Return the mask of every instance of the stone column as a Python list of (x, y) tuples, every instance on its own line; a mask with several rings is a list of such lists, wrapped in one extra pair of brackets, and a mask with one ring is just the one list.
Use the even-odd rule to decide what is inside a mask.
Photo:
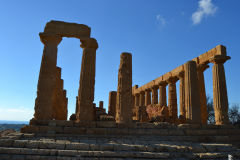
[(116, 91), (113, 91), (109, 92), (109, 101), (108, 110), (108, 114), (114, 117), (115, 117), (116, 113), (116, 102), (117, 98), (116, 100), (117, 94), (117, 92)]
[(226, 60), (230, 59), (230, 57), (228, 56), (218, 55), (209, 60), (213, 63), (214, 63), (212, 70), (213, 74), (213, 101), (215, 116), (215, 121), (217, 125), (227, 124), (229, 123), (228, 110), (228, 99), (226, 82), (225, 75), (224, 64)]
[(158, 89), (155, 85), (153, 88), (152, 86), (152, 104), (158, 104)]
[(99, 101), (99, 108), (103, 109), (103, 101)]
[(167, 106), (167, 102), (166, 98), (167, 100), (166, 95), (166, 87), (167, 83), (165, 81), (161, 81), (163, 82), (160, 82), (159, 87), (159, 103), (161, 107), (163, 106)]
[(54, 94), (56, 83), (56, 73), (57, 53), (57, 47), (59, 43), (60, 43), (62, 39), (60, 36), (49, 34), (44, 33), (40, 33), (40, 38), (43, 44), (44, 44), (44, 48), (43, 53), (41, 65), (38, 82), (37, 91), (37, 97), (35, 103), (35, 108), (34, 119), (37, 120), (50, 120), (53, 118), (52, 115), (52, 109), (54, 101)]
[(208, 67), (209, 69), (209, 66), (204, 64), (200, 64), (199, 66), (198, 64), (197, 71), (198, 75), (199, 91), (200, 100), (201, 110), (201, 120), (202, 124), (207, 124), (208, 113), (207, 112), (207, 105), (206, 96), (205, 87), (204, 76), (204, 72)]
[(178, 114), (177, 107), (177, 98), (176, 87), (176, 83), (178, 79), (177, 77), (171, 77), (167, 80), (168, 84), (168, 101), (169, 115), (171, 119), (172, 117), (172, 122), (174, 123), (176, 122), (178, 117), (177, 112)]
[(151, 104), (151, 96), (150, 91), (148, 88), (145, 92), (145, 106), (147, 106)]
[(145, 106), (145, 93), (146, 92), (142, 91), (140, 93), (140, 104), (138, 105), (142, 106)]
[(201, 124), (201, 113), (199, 91), (198, 80), (197, 73), (197, 69), (196, 62), (194, 61), (188, 61), (188, 62), (184, 64), (185, 75), (184, 79), (185, 83), (185, 99), (186, 117), (187, 121), (193, 123), (197, 124)]
[(81, 43), (81, 47), (83, 48), (83, 50), (80, 79), (80, 84), (78, 92), (78, 103), (79, 103), (77, 116), (77, 120), (83, 122), (90, 122), (94, 120), (93, 112), (94, 112), (93, 104), (94, 98), (95, 77), (96, 53), (96, 49), (98, 48), (98, 44), (96, 40), (92, 38), (88, 38), (86, 39), (80, 40), (82, 44)]
[(136, 94), (135, 95), (135, 107), (140, 105), (140, 94), (138, 93)]
[(122, 53), (120, 57), (120, 64), (118, 74), (118, 82), (117, 99), (116, 118), (116, 122), (119, 123), (123, 123), (127, 124), (132, 122), (132, 96), (132, 55), (129, 53)]
[(180, 116), (183, 116), (181, 117), (186, 118), (185, 102), (185, 94), (184, 79), (184, 72), (180, 72), (178, 76), (179, 80), (180, 80), (179, 87), (180, 97), (179, 101), (180, 105)]

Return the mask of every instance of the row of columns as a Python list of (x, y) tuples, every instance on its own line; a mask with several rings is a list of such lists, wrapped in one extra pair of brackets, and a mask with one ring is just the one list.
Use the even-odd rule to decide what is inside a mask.
[[(204, 77), (204, 71), (210, 67), (206, 64), (197, 65), (195, 61), (188, 61), (184, 66), (184, 72), (180, 72), (177, 77), (171, 77), (166, 81), (159, 82), (159, 86), (154, 86), (150, 89), (143, 91), (134, 95), (135, 106), (146, 106), (150, 104), (158, 104), (162, 107), (163, 106), (167, 106), (166, 93), (166, 87), (168, 84), (168, 103), (169, 115), (174, 123), (178, 118), (176, 86), (176, 81), (180, 80), (179, 86), (180, 98), (180, 115), (191, 121), (191, 123), (199, 123), (206, 124), (208, 118), (206, 97)], [(216, 124), (228, 124), (228, 103), (226, 83), (225, 77), (225, 73), (223, 63), (231, 57), (221, 55), (217, 55), (209, 60), (214, 64), (212, 69), (213, 75), (213, 101), (214, 105), (215, 117)], [(159, 89), (159, 103), (158, 100), (158, 87)], [(150, 97), (152, 92), (152, 98)]]

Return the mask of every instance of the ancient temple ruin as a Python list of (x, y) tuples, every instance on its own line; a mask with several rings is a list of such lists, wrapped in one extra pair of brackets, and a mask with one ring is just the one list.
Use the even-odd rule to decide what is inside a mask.
[[(76, 98), (76, 108), (75, 113), (71, 116), (70, 120), (77, 123), (88, 124), (97, 121), (113, 121), (117, 123), (130, 124), (134, 122), (145, 122), (149, 123), (158, 122), (166, 122), (176, 124), (207, 124), (207, 109), (205, 88), (204, 75), (204, 71), (209, 67), (208, 63), (213, 63), (213, 99), (216, 125), (228, 124), (228, 99), (224, 68), (223, 63), (231, 58), (227, 54), (225, 46), (220, 45), (163, 75), (142, 86), (134, 85), (132, 88), (132, 57), (131, 53), (122, 53), (119, 67), (117, 91), (111, 91), (109, 94), (108, 115), (103, 107), (103, 103), (101, 100), (98, 108), (94, 102), (95, 71), (96, 59), (96, 51), (98, 47), (98, 43), (95, 39), (90, 37), (90, 29), (87, 25), (55, 21), (51, 21), (46, 24), (44, 31), (39, 34), (41, 40), (44, 45), (44, 47), (37, 89), (37, 97), (35, 103), (35, 110), (34, 117), (30, 122), (31, 126), (43, 123), (47, 123), (52, 120), (63, 120), (67, 121), (68, 113), (66, 92), (63, 88), (63, 81), (61, 78), (61, 68), (57, 66), (57, 47), (63, 37), (79, 38), (83, 51), (78, 95)], [(176, 87), (176, 82), (180, 81), (179, 92), (180, 105), (178, 110)], [(168, 95), (168, 102), (166, 98), (167, 93)], [(168, 93), (166, 91), (168, 85)], [(178, 111), (180, 114), (178, 117)]]
[[(104, 107), (104, 102), (100, 100), (98, 108), (94, 102), (94, 96), (95, 76), (97, 41), (90, 36), (90, 28), (86, 25), (56, 21), (51, 21), (46, 24), (44, 31), (39, 35), (44, 47), (37, 89), (37, 96), (35, 102), (34, 115), (29, 124), (21, 128), (21, 133), (16, 133), (0, 138), (0, 159), (10, 160), (15, 159), (69, 159), (73, 160), (84, 159), (186, 159), (227, 159), (229, 155), (240, 158), (240, 129), (229, 124), (228, 113), (228, 99), (224, 68), (223, 64), (230, 58), (227, 54), (225, 46), (220, 45), (163, 75), (142, 86), (132, 85), (132, 53), (123, 52), (120, 56), (117, 91), (109, 91), (108, 114)], [(57, 47), (63, 37), (79, 38), (83, 49), (79, 88), (76, 98), (76, 109), (68, 121), (68, 110), (67, 105), (68, 101), (61, 76), (61, 69), (57, 65)], [(216, 125), (207, 124), (207, 112), (204, 73), (209, 63), (213, 63), (213, 99)], [(179, 97), (176, 91), (176, 83), (179, 79)], [(176, 104), (178, 96), (180, 105)], [(165, 90), (168, 85), (168, 92)]]

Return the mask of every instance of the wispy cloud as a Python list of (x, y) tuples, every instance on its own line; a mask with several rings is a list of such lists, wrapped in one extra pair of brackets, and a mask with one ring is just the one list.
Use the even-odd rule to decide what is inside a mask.
[(211, 0), (199, 0), (198, 4), (198, 8), (192, 15), (192, 20), (194, 25), (199, 24), (202, 20), (203, 18), (208, 16), (210, 15), (214, 15), (216, 13), (217, 9), (217, 7), (213, 4)]
[(8, 108), (0, 107), (0, 120), (7, 120), (26, 121), (30, 120), (33, 116), (33, 110), (29, 109), (30, 108), (22, 107)]
[(156, 17), (157, 23), (158, 23), (158, 27), (161, 28), (165, 26), (166, 25), (166, 21), (164, 17), (162, 15), (158, 14)]

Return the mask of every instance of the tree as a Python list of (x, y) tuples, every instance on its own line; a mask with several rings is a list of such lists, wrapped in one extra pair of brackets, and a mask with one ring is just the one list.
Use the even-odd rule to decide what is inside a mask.
[(213, 100), (210, 96), (206, 96), (207, 106), (207, 110), (208, 114), (207, 123), (210, 124), (215, 124), (215, 117), (213, 105)]
[(239, 108), (240, 110), (239, 105), (240, 104), (233, 104), (229, 110), (229, 120), (231, 124), (236, 125), (240, 125), (240, 113)]

